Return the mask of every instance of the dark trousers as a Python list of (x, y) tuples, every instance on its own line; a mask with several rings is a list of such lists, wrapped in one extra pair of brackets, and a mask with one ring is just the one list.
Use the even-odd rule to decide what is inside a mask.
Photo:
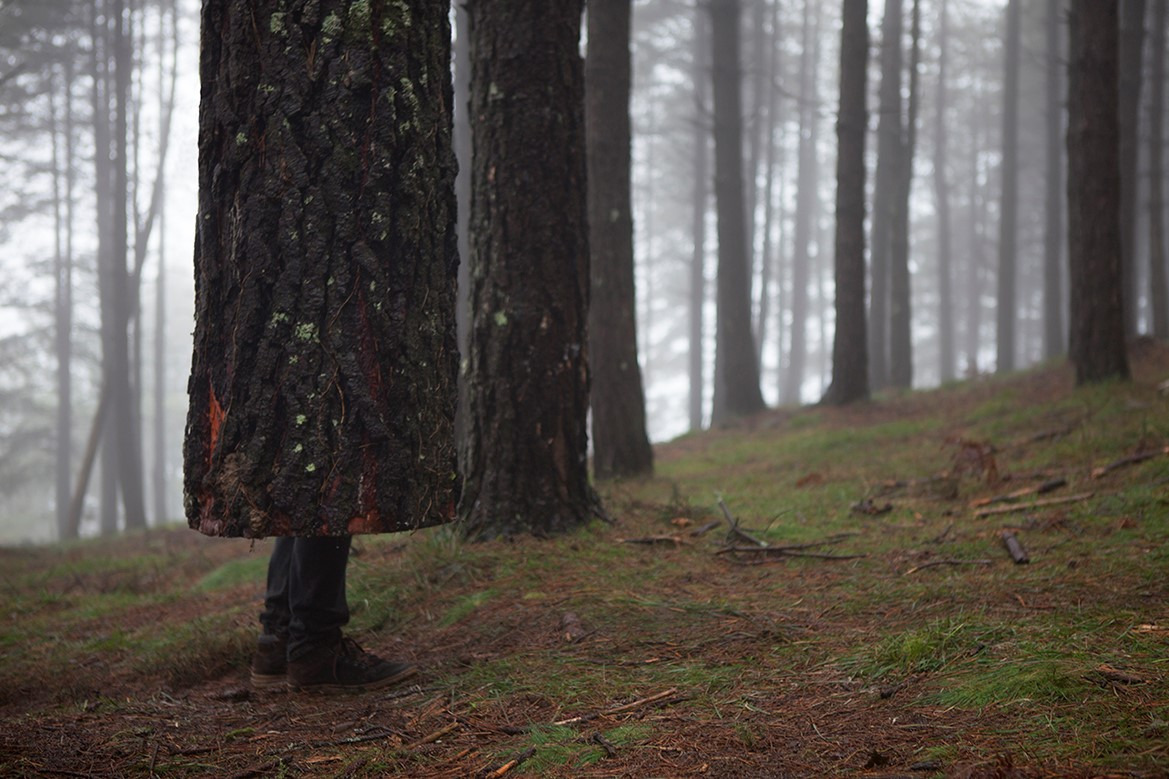
[(281, 537), (276, 540), (269, 562), (264, 610), (259, 617), (265, 633), (288, 635), (288, 659), (293, 659), (316, 647), (336, 642), (340, 637), (342, 627), (350, 620), (346, 596), (346, 571), (351, 541), (351, 536), (336, 537)]

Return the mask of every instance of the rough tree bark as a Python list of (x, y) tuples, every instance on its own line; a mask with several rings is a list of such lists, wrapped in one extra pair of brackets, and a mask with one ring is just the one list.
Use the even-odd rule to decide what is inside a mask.
[(457, 352), (454, 327), (456, 258), (451, 130), (450, 32), (446, 5), (427, 2), (290, 2), (262, 12), (245, 0), (205, 0), (202, 10), (199, 219), (196, 246), (196, 328), (185, 448), (185, 500), (188, 522), (205, 533), (230, 536), (326, 535), (399, 530), (450, 520), (457, 485), (453, 433)]
[(823, 398), (824, 403), (839, 405), (865, 400), (869, 397), (867, 340), (865, 321), (864, 203), (864, 149), (867, 120), (865, 101), (865, 89), (869, 34), (867, 26), (867, 0), (844, 0), (840, 62), (840, 106), (837, 125), (838, 144), (835, 245), (836, 325), (833, 346), (833, 378)]
[(1018, 184), (1018, 116), (1021, 34), (1021, 0), (1009, 0), (1006, 13), (1006, 40), (1005, 44), (1001, 182), (999, 252), (996, 305), (996, 371), (1001, 374), (1015, 370), (1016, 328), (1016, 292)]
[(1067, 135), (1070, 308), (1069, 356), (1074, 365), (1078, 385), (1116, 377), (1128, 378), (1122, 298), (1120, 211), (1119, 110), (1116, 87), (1118, 76), (1118, 16), (1116, 3), (1093, 0), (1071, 0), (1068, 102), (1069, 122)]
[(587, 320), (589, 279), (583, 103), (583, 67), (578, 53), (582, 0), (479, 0), (468, 6), (471, 22), (473, 148), (471, 237), (472, 317), (468, 376), (471, 389), (468, 439), (462, 462), (465, 485), (459, 508), (464, 532), (474, 538), (508, 537), (523, 533), (543, 535), (578, 527), (600, 506), (588, 482), (586, 421), (588, 402)]
[(591, 0), (588, 15), (588, 52), (585, 65), (585, 97), (590, 265), (589, 352), (592, 381), (591, 396), (594, 472), (598, 478), (646, 475), (653, 472), (653, 452), (646, 433), (644, 393), (637, 355), (631, 189), (631, 132), (629, 110), (631, 79), (630, 27), (631, 7), (628, 0)]
[(712, 78), (714, 114), (715, 164), (715, 188), (718, 216), (718, 258), (715, 381), (712, 423), (717, 424), (732, 418), (758, 412), (764, 407), (752, 331), (752, 313), (749, 272), (750, 253), (747, 242), (743, 174), (740, 51), (740, 0), (711, 0)]

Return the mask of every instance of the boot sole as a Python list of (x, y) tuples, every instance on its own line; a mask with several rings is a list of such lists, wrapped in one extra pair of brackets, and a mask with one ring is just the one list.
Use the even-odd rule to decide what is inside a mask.
[(250, 681), (253, 689), (259, 691), (285, 691), (288, 687), (288, 679), (286, 674), (259, 674), (255, 672), (251, 672)]
[(379, 690), (397, 684), (415, 676), (419, 669), (413, 665), (395, 674), (363, 684), (312, 684), (304, 685), (295, 683), (290, 677), (287, 685), (291, 691), (321, 694), (334, 694), (357, 693)]

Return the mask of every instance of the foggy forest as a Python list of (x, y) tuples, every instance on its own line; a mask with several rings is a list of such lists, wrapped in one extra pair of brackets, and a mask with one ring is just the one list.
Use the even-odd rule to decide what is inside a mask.
[[(191, 257), (196, 205), (199, 9), (191, 0), (102, 0), (88, 3), (5, 0), (0, 6), (0, 239), (0, 536), (6, 541), (49, 541), (175, 521), (182, 516), (182, 457), (193, 316)], [(638, 0), (632, 4), (630, 118), (635, 350), (644, 388), (644, 424), (650, 442), (662, 442), (762, 408), (816, 403), (831, 394), (837, 326), (838, 126), (843, 120), (841, 6), (837, 3), (756, 0), (744, 3), (727, 23), (702, 2)], [(864, 91), (863, 254), (866, 396), (1018, 370), (1067, 355), (1072, 328), (1068, 206), (1069, 10), (1063, 1), (890, 0), (868, 4)], [(1123, 2), (1119, 50), (1119, 239), (1124, 336), (1166, 336), (1162, 176), (1164, 3)], [(470, 71), (463, 14), (452, 10), (455, 136), (467, 138)], [(720, 396), (718, 371), (737, 358), (726, 385), (754, 394), (737, 407)], [(460, 253), (467, 269), (468, 187), (459, 185)], [(727, 154), (739, 160), (740, 193), (725, 195)], [(464, 177), (472, 167), (469, 143), (456, 144)], [(738, 28), (722, 39), (711, 34), (729, 22)]]

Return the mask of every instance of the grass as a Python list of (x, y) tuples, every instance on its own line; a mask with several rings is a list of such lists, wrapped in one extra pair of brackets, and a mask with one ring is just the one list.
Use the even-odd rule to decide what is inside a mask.
[[(1093, 468), (1169, 443), (1169, 402), (1154, 387), (1169, 370), (1169, 350), (1147, 352), (1133, 382), (1074, 390), (1064, 367), (879, 398), (861, 408), (789, 410), (659, 447), (656, 478), (598, 485), (617, 526), (596, 522), (562, 538), (469, 544), (448, 528), (356, 540), (349, 572), (350, 628), (366, 646), (423, 662), (429, 670), (419, 696), (362, 703), (254, 699), (236, 709), (215, 697), (238, 686), (249, 659), (267, 560), (265, 545), (212, 541), (180, 528), (56, 547), (0, 551), (7, 620), (0, 624), (0, 703), (11, 734), (0, 737), (0, 774), (36, 774), (23, 760), (42, 733), (62, 734), (84, 721), (87, 754), (134, 755), (129, 773), (187, 776), (204, 772), (335, 773), (427, 776), (472, 775), (532, 751), (514, 776), (690, 775), (903, 773), (916, 763), (948, 772), (1011, 763), (1065, 776), (1134, 769), (1156, 775), (1169, 769), (1169, 493), (1169, 456), (1093, 477)], [(832, 540), (812, 551), (860, 556), (855, 559), (776, 558), (766, 562), (718, 554), (726, 526), (696, 537), (691, 531), (720, 514), (719, 497), (749, 533), (774, 545)], [(971, 504), (1058, 477), (1069, 483), (1053, 496), (1092, 492), (1088, 500), (991, 517), (975, 517)], [(1032, 555), (1030, 565), (1012, 565), (997, 535), (1012, 527)], [(453, 721), (461, 727), (423, 748), (405, 746)], [(333, 743), (385, 727), (384, 742)], [(853, 510), (865, 498), (892, 508), (876, 516)], [(956, 484), (957, 498), (930, 492), (938, 477)], [(114, 733), (98, 715), (115, 712), (127, 723)], [(667, 698), (627, 710), (618, 707), (672, 690)], [(676, 544), (626, 543), (652, 536), (674, 536)], [(143, 759), (141, 741), (166, 745)]]

